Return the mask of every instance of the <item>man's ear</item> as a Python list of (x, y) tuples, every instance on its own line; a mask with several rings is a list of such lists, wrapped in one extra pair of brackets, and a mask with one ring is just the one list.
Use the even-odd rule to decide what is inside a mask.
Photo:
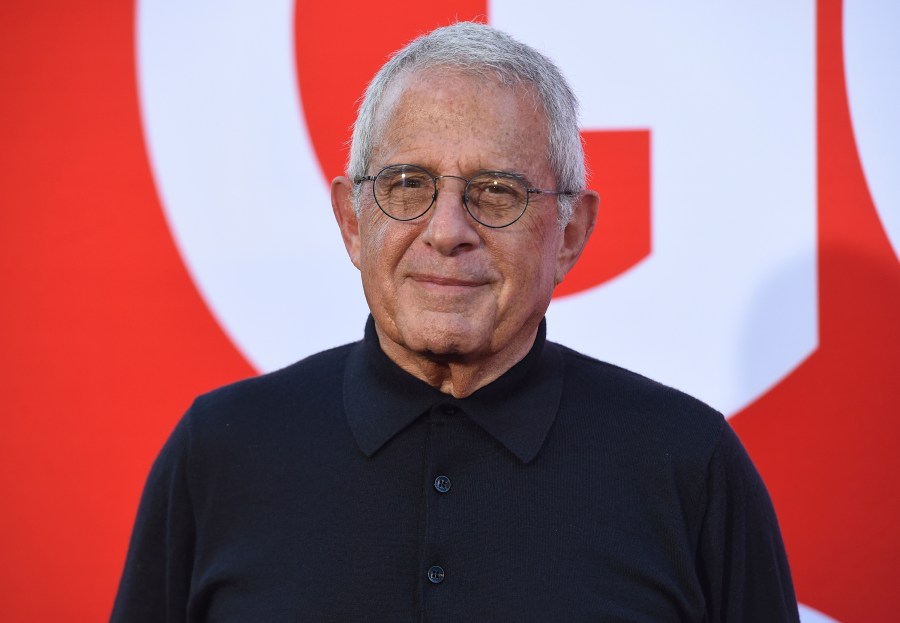
[(352, 263), (359, 269), (360, 249), (359, 226), (358, 218), (354, 209), (352, 197), (354, 185), (350, 179), (344, 176), (338, 176), (331, 183), (331, 198), (333, 211), (342, 235), (345, 246)]
[(579, 195), (574, 204), (572, 217), (564, 228), (557, 259), (556, 284), (561, 283), (565, 276), (574, 265), (581, 254), (595, 226), (599, 207), (599, 196), (594, 190), (586, 190)]

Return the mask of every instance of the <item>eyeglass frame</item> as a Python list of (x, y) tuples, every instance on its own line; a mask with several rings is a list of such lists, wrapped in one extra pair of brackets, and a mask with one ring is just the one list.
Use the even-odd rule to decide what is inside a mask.
[[(373, 197), (380, 210), (388, 217), (400, 222), (410, 222), (422, 217), (429, 212), (436, 202), (439, 192), (437, 181), (447, 178), (457, 179), (466, 183), (462, 195), (462, 201), (466, 211), (472, 219), (481, 225), (493, 229), (499, 229), (508, 227), (518, 221), (525, 213), (529, 204), (529, 199), (531, 194), (577, 196), (579, 191), (566, 191), (542, 189), (527, 186), (521, 176), (510, 172), (488, 170), (478, 172), (471, 178), (453, 175), (435, 175), (420, 165), (401, 163), (385, 165), (374, 175), (368, 175), (354, 178), (353, 183), (359, 185), (366, 181), (373, 181)], [(379, 202), (375, 189), (375, 181), (385, 170), (396, 167), (410, 167), (420, 170), (429, 176), (432, 180), (434, 191), (429, 205), (421, 212), (415, 216), (408, 218), (399, 218), (388, 212)], [(471, 181), (481, 176), (493, 174), (510, 179), (515, 179), (523, 184), (525, 192), (525, 203), (520, 214), (512, 221), (503, 225), (491, 225), (483, 222), (476, 217), (469, 208), (469, 189)]]

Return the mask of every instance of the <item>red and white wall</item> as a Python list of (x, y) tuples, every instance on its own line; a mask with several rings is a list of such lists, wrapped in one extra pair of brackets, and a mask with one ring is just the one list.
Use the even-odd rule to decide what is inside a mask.
[(346, 258), (329, 206), (328, 181), (342, 170), (355, 100), (387, 54), (417, 34), (458, 18), (485, 20), (550, 54), (570, 78), (582, 103), (583, 133), (601, 209), (597, 231), (581, 263), (559, 289), (549, 312), (549, 337), (693, 393), (726, 413), (762, 472), (776, 503), (806, 621), (889, 621), (900, 617), (895, 561), (900, 557), (897, 445), (900, 441), (900, 82), (900, 5), (889, 1), (833, 0), (731, 4), (484, 0), (436, 3), (280, 0), (178, 3), (170, 0), (76, 3), (9, 1), (0, 6), (0, 391), (6, 398), (0, 417), (0, 621), (96, 621), (108, 616), (143, 480), (157, 450), (194, 395), (229, 381), (283, 366), (304, 355), (361, 337), (366, 310), (356, 272)]

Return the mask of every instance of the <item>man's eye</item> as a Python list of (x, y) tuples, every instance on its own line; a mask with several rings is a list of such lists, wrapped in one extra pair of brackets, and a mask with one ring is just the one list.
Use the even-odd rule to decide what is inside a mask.
[(392, 191), (414, 190), (431, 187), (431, 182), (430, 178), (423, 174), (414, 172), (412, 173), (407, 172), (405, 173), (397, 173), (387, 176), (383, 176), (379, 183), (382, 188)]
[(484, 187), (483, 192), (486, 192), (490, 194), (508, 194), (514, 192), (511, 188), (499, 182), (491, 182)]
[(403, 188), (407, 188), (412, 189), (420, 188), (424, 186), (424, 180), (421, 176), (415, 175), (410, 176), (409, 175), (400, 177), (397, 181), (397, 185)]
[(479, 178), (473, 181), (470, 187), (472, 194), (484, 198), (501, 199), (513, 199), (518, 200), (524, 193), (524, 189), (518, 180), (495, 176)]

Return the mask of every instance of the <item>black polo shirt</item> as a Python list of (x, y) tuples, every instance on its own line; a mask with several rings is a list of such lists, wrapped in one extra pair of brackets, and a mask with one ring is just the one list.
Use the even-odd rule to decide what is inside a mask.
[(364, 341), (321, 353), (280, 371), (231, 385), (197, 399), (175, 430), (153, 467), (143, 496), (112, 620), (125, 622), (450, 621), (798, 621), (796, 603), (775, 516), (762, 482), (722, 416), (684, 394), (545, 340), (544, 323), (528, 356), (497, 380), (465, 399), (454, 399), (404, 372), (382, 353), (370, 317)]

